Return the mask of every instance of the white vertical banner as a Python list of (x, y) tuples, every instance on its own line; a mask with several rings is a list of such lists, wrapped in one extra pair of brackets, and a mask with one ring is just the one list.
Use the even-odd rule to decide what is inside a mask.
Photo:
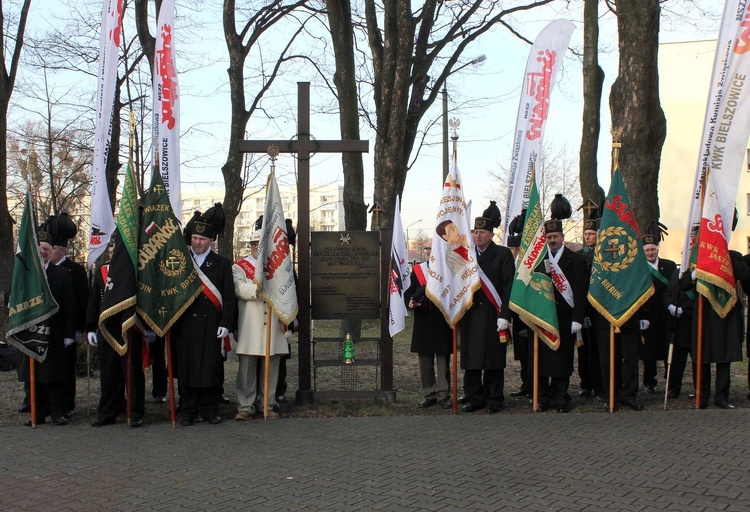
[(540, 32), (531, 48), (527, 62), (515, 128), (510, 171), (510, 179), (503, 228), (503, 245), (507, 242), (508, 224), (528, 205), (531, 187), (531, 162), (538, 159), (542, 149), (543, 134), (549, 112), (550, 96), (570, 39), (575, 26), (570, 20), (559, 19), (551, 22)]
[(174, 38), (174, 0), (163, 0), (158, 17), (153, 76), (154, 120), (154, 164), (158, 168), (164, 182), (172, 208), (178, 221), (182, 222), (179, 133), (180, 135), (180, 109), (178, 79), (175, 63)]
[(96, 102), (95, 135), (90, 226), (88, 265), (90, 269), (97, 257), (103, 253), (115, 229), (115, 222), (107, 186), (106, 172), (107, 158), (111, 144), (112, 121), (115, 89), (117, 78), (118, 55), (121, 38), (122, 19), (123, 11), (122, 0), (103, 0), (98, 80)]
[(455, 157), (452, 161), (450, 170), (445, 182), (436, 218), (426, 289), (426, 294), (441, 311), (449, 325), (454, 328), (473, 303), (473, 293), (480, 288), (480, 270), (472, 243), (468, 205), (464, 200), (461, 180)]
[(392, 237), (390, 270), (389, 283), (389, 331), (391, 337), (405, 329), (405, 319), (407, 312), (403, 297), (404, 291), (410, 287), (410, 275), (408, 263), (408, 249), (406, 245), (400, 211), (400, 198), (396, 198)]
[(744, 0), (726, 0), (716, 50), (703, 129), (685, 240), (683, 247), (681, 268), (683, 272), (688, 269), (691, 255), (701, 221), (701, 180), (705, 170), (710, 170), (721, 217), (725, 221), (723, 227), (726, 240), (730, 241), (738, 187), (750, 132), (750, 55), (750, 18), (748, 12), (750, 5)]

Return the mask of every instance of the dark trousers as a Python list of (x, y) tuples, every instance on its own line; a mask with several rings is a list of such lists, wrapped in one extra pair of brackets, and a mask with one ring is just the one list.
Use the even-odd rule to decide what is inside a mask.
[(199, 415), (206, 420), (218, 416), (218, 398), (220, 395), (220, 389), (216, 387), (206, 388), (202, 388), (182, 386), (180, 396), (182, 404), (181, 411), (181, 416), (188, 419), (193, 420)]
[[(730, 363), (716, 363), (715, 378), (714, 403), (718, 405), (722, 404), (729, 403), (730, 377)], [(711, 391), (711, 363), (702, 364), (701, 400), (703, 404), (707, 404)]]
[[(125, 396), (127, 377), (127, 365), (128, 359), (127, 355), (119, 356), (100, 333), (99, 338), (98, 351), (100, 370), (101, 393), (97, 412), (99, 418), (108, 420), (113, 419), (120, 413), (125, 410), (126, 403)], [(131, 359), (132, 378), (130, 391), (132, 399), (132, 417), (138, 419), (143, 418), (145, 406), (145, 379), (142, 362), (142, 338), (136, 335), (130, 341), (129, 350), (132, 354)]]
[(76, 392), (76, 374), (77, 352), (77, 343), (73, 343), (73, 344), (65, 348), (65, 380), (63, 384), (63, 398), (65, 411), (73, 411), (75, 408)]
[(279, 367), (279, 373), (275, 395), (277, 399), (285, 395), (288, 385), (286, 381), (287, 371), (286, 364), (287, 358), (283, 355), (280, 360)]
[[(614, 377), (615, 387), (615, 397), (634, 399), (638, 391), (639, 369), (640, 331), (636, 328), (624, 328), (620, 333), (615, 335), (615, 373)], [(609, 396), (610, 372), (610, 348), (609, 329), (596, 329), (595, 334), (598, 346), (602, 386), (602, 390), (605, 396)]]
[(168, 375), (166, 363), (165, 344), (165, 337), (157, 337), (155, 341), (149, 345), (152, 365), (152, 395), (154, 398), (167, 396)]
[(592, 390), (598, 394), (602, 392), (601, 374), (599, 358), (598, 348), (592, 328), (582, 330), (584, 344), (577, 348), (578, 358), (578, 372), (580, 380), (580, 388), (583, 390)]
[(560, 407), (566, 407), (570, 404), (571, 398), (568, 392), (570, 377), (554, 377), (538, 376), (539, 386), (538, 403), (543, 406)]
[(502, 407), (504, 403), (504, 397), (503, 393), (504, 383), (504, 369), (494, 369), (492, 370), (465, 370), (464, 375), (464, 392), (467, 399), (467, 403), (478, 405), (488, 405), (496, 407)]
[(655, 387), (657, 386), (657, 381), (656, 377), (658, 372), (657, 369), (657, 360), (643, 360), (643, 385), (644, 387), (648, 386)]
[[(673, 349), (671, 365), (669, 371), (669, 390), (675, 392), (678, 396), (681, 392), (682, 384), (687, 364), (688, 356), (689, 354), (692, 361), (692, 350), (678, 345), (674, 345)], [(695, 370), (693, 367), (693, 382), (695, 382)]]
[(44, 421), (47, 415), (51, 415), (53, 421), (64, 415), (65, 411), (64, 404), (64, 389), (63, 382), (47, 383), (42, 383), (36, 382), (36, 423), (40, 423)]

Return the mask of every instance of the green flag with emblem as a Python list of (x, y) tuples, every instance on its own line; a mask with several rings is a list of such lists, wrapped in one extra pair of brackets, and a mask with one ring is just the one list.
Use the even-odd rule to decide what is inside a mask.
[(27, 189), (25, 203), (19, 228), (17, 250), (13, 270), (10, 294), (7, 305), (9, 309), (7, 339), (9, 343), (17, 348), (24, 354), (32, 357), (40, 363), (46, 358), (50, 332), (48, 319), (58, 311), (59, 307), (51, 293), (39, 253), (38, 243), (33, 224), (33, 212), (30, 193)]
[(622, 326), (654, 292), (651, 276), (645, 254), (640, 243), (640, 231), (617, 164), (612, 179), (609, 192), (606, 199), (594, 254), (588, 297), (592, 305), (612, 324), (617, 328)]
[(509, 306), (528, 326), (532, 328), (547, 345), (554, 350), (559, 349), (560, 341), (557, 313), (555, 305), (554, 285), (550, 277), (543, 273), (535, 272), (536, 267), (543, 262), (547, 251), (546, 240), (542, 215), (535, 178), (532, 178), (532, 185), (526, 217), (523, 228), (520, 248)]
[(179, 225), (173, 211), (160, 173), (156, 169), (152, 174), (152, 181), (146, 197), (140, 229), (137, 265), (138, 286), (137, 297), (137, 310), (143, 319), (158, 336), (164, 336), (179, 317), (202, 291), (202, 285)]

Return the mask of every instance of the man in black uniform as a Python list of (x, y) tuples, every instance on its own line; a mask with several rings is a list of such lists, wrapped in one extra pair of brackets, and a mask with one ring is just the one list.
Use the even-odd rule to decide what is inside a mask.
[(657, 361), (666, 361), (669, 341), (669, 312), (664, 303), (664, 298), (670, 283), (670, 279), (677, 267), (674, 261), (660, 258), (658, 253), (663, 231), (657, 222), (652, 222), (647, 229), (647, 234), (641, 240), (654, 287), (654, 293), (644, 306), (649, 322), (649, 328), (643, 332), (644, 343), (641, 349), (641, 359), (643, 363), (643, 380), (644, 392), (650, 394), (656, 394), (657, 379)]
[(195, 221), (191, 239), (191, 253), (205, 288), (175, 324), (175, 334), (178, 374), (182, 404), (180, 424), (184, 426), (192, 425), (199, 413), (207, 423), (216, 424), (222, 422), (217, 412), (223, 377), (223, 364), (222, 345), (234, 323), (236, 301), (230, 260), (215, 253), (210, 246), (224, 228), (224, 215), (220, 202), (216, 204)]
[(418, 405), (423, 409), (437, 404), (446, 409), (453, 407), (450, 398), (450, 358), (453, 348), (453, 331), (441, 312), (425, 294), (432, 243), (430, 239), (423, 248), (427, 261), (414, 266), (411, 275), (410, 286), (404, 293), (404, 300), (408, 309), (414, 312), (414, 321), (410, 351), (418, 354), (419, 369), (424, 398)]
[(499, 246), (492, 241), (493, 230), (500, 225), (500, 213), (493, 200), (490, 207), (483, 212), (483, 216), (476, 218), (472, 235), (475, 247), (475, 255), (479, 265), (501, 299), (500, 311), (481, 288), (474, 293), (472, 307), (467, 311), (461, 321), (461, 366), (464, 371), (464, 390), (466, 402), (461, 409), (465, 412), (472, 412), (487, 407), (488, 413), (492, 414), (501, 411), (504, 403), (504, 371), (506, 364), (507, 343), (501, 343), (499, 332), (507, 333), (509, 328), (510, 312), (509, 306), (510, 296), (515, 270), (512, 253), (507, 247)]
[[(590, 397), (592, 393), (598, 400), (604, 400), (599, 363), (598, 345), (595, 339), (595, 333), (593, 327), (593, 319), (597, 316), (602, 317), (589, 303), (587, 298), (587, 306), (583, 324), (582, 337), (583, 345), (577, 347), (578, 359), (578, 372), (580, 380), (580, 386), (579, 397)], [(593, 256), (598, 234), (599, 218), (589, 218), (584, 221), (583, 246), (580, 251), (586, 264), (587, 271), (590, 275), (593, 262)]]
[(545, 343), (539, 344), (539, 368), (538, 372), (539, 394), (538, 411), (544, 411), (553, 406), (559, 412), (569, 412), (570, 397), (568, 393), (569, 381), (573, 371), (574, 350), (583, 325), (583, 320), (587, 305), (588, 275), (583, 257), (578, 253), (564, 247), (563, 220), (553, 219), (545, 222), (545, 231), (547, 243), (547, 253), (545, 261), (535, 270), (549, 275), (553, 282), (560, 339), (560, 346), (554, 351)]
[[(47, 415), (51, 415), (53, 423), (57, 425), (66, 425), (64, 387), (66, 376), (66, 364), (65, 347), (74, 343), (75, 330), (73, 305), (75, 300), (72, 278), (68, 270), (50, 263), (52, 251), (52, 236), (41, 229), (38, 233), (39, 247), (50, 291), (60, 310), (49, 318), (50, 335), (46, 358), (42, 363), (33, 362), (35, 366), (36, 398), (36, 424), (44, 423)], [(18, 374), (19, 380), (29, 386), (30, 380), (29, 357), (19, 356)], [(32, 422), (28, 420), (25, 425), (31, 426)]]
[(670, 285), (664, 295), (664, 306), (668, 311), (671, 317), (670, 338), (673, 345), (673, 350), (668, 385), (668, 398), (678, 398), (681, 392), (684, 373), (686, 368), (688, 355), (690, 355), (693, 371), (693, 382), (695, 382), (695, 359), (692, 349), (693, 337), (692, 326), (695, 292), (691, 290), (681, 290), (679, 283), (679, 270), (675, 269), (670, 279)]

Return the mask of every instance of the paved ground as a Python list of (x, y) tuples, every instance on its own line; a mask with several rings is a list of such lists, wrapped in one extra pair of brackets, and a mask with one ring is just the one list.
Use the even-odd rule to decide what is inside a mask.
[(298, 419), (241, 422), (227, 421), (220, 425), (198, 424), (173, 430), (167, 422), (129, 431), (123, 423), (99, 429), (80, 424), (63, 427), (43, 425), (34, 430), (21, 426), (0, 426), (0, 508), (4, 510), (59, 510), (270, 511), (311, 510), (342, 511), (373, 510), (486, 511), (509, 510), (749, 510), (750, 501), (750, 409), (727, 411), (712, 408), (699, 411), (643, 412), (493, 415)]

